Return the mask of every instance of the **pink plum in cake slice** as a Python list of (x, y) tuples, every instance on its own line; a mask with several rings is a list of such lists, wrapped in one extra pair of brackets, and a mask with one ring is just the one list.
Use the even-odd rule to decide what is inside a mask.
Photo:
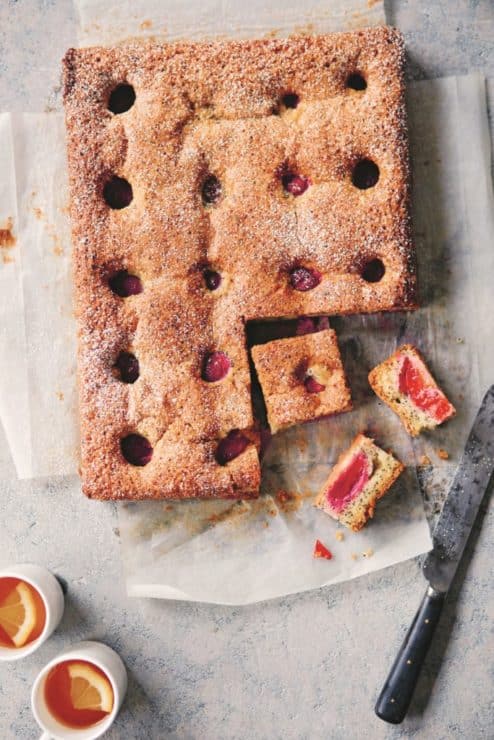
[(433, 429), (455, 415), (456, 410), (436, 383), (418, 350), (413, 345), (404, 345), (369, 373), (369, 382), (375, 393), (399, 416), (407, 431), (412, 436), (417, 436), (423, 429)]
[(405, 466), (390, 454), (377, 446), (371, 438), (359, 433), (348, 449), (341, 455), (317, 497), (315, 505), (346, 526), (354, 531), (360, 530), (374, 514), (376, 503), (388, 490), (403, 470)]

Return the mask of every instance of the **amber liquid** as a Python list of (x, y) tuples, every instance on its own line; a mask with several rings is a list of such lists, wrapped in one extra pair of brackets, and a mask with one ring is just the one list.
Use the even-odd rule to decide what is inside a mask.
[(73, 729), (81, 729), (90, 727), (108, 716), (107, 712), (101, 710), (83, 709), (75, 709), (72, 703), (70, 690), (71, 682), (68, 670), (70, 665), (74, 663), (84, 663), (108, 680), (106, 674), (93, 664), (87, 661), (76, 660), (78, 661), (64, 661), (52, 668), (47, 677), (44, 689), (45, 700), (50, 713), (62, 724)]
[(18, 578), (6, 577), (0, 579), (0, 608), (6, 599), (19, 583), (24, 583), (30, 591), (35, 603), (36, 621), (26, 643), (19, 648), (17, 648), (5, 630), (0, 626), (0, 646), (15, 649), (21, 649), (35, 640), (42, 634), (46, 621), (46, 611), (43, 599), (35, 588), (28, 583)]

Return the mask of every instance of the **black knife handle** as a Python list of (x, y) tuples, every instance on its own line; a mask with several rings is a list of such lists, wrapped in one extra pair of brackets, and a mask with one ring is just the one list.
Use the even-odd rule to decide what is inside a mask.
[(442, 611), (445, 595), (429, 587), (425, 595), (394, 662), (387, 679), (375, 706), (375, 712), (380, 719), (393, 724), (398, 724), (402, 722), (407, 712), (425, 658), (429, 648)]

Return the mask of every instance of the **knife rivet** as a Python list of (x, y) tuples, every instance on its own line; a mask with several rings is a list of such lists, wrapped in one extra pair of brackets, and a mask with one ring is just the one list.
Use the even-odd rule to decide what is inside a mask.
[(429, 619), (425, 619), (425, 624), (429, 624)]
[(393, 698), (391, 698), (390, 703), (395, 703), (395, 699)]
[(410, 665), (412, 664), (412, 661), (411, 660), (407, 660), (407, 664)]

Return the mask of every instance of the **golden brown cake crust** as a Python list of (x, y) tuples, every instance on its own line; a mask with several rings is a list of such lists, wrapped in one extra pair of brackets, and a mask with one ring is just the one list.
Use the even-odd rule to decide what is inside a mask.
[[(330, 329), (310, 334), (272, 341), (265, 344), (253, 347), (251, 351), (267, 410), (269, 424), (273, 433), (289, 426), (313, 420), (320, 417), (351, 410), (352, 406), (350, 390), (347, 384), (335, 332)], [(319, 392), (311, 392), (311, 379), (325, 387)]]
[[(64, 98), (67, 127), (77, 315), (80, 329), (79, 362), (83, 486), (87, 495), (97, 498), (122, 498), (256, 495), (259, 484), (259, 465), (254, 445), (223, 467), (214, 460), (216, 445), (232, 429), (253, 428), (244, 321), (272, 317), (376, 311), (415, 307), (415, 266), (410, 234), (408, 157), (403, 76), (403, 41), (398, 31), (384, 27), (349, 33), (276, 40), (145, 45), (69, 50), (64, 61)], [(119, 438), (134, 430), (147, 437), (154, 448), (152, 461), (144, 468), (129, 466), (120, 453)], [(234, 366), (224, 382), (205, 384), (200, 378), (201, 363), (212, 348), (226, 351)], [(104, 184), (115, 174), (132, 185), (133, 201), (122, 210), (110, 210), (103, 197)], [(122, 300), (108, 289), (108, 278), (122, 268), (142, 278), (143, 293)], [(111, 370), (119, 351), (130, 349), (139, 359), (141, 375), (134, 385), (121, 383)], [(365, 157), (378, 163), (381, 175), (375, 188), (359, 189), (352, 184), (352, 168)], [(128, 111), (118, 115), (108, 110), (109, 94), (123, 81), (133, 86), (137, 99)], [(319, 271), (321, 284), (306, 293), (292, 288), (289, 271), (301, 266)], [(288, 169), (310, 179), (310, 187), (299, 198), (284, 192), (280, 175)], [(223, 194), (217, 205), (205, 208), (201, 201), (201, 186), (210, 172), (220, 179)], [(368, 282), (360, 276), (365, 262), (380, 258), (387, 268), (381, 282)], [(223, 274), (222, 289), (206, 291), (202, 271), (208, 265)], [(357, 71), (366, 77), (366, 91), (346, 88), (347, 75)], [(289, 91), (301, 98), (297, 109), (285, 109), (279, 99)]]

